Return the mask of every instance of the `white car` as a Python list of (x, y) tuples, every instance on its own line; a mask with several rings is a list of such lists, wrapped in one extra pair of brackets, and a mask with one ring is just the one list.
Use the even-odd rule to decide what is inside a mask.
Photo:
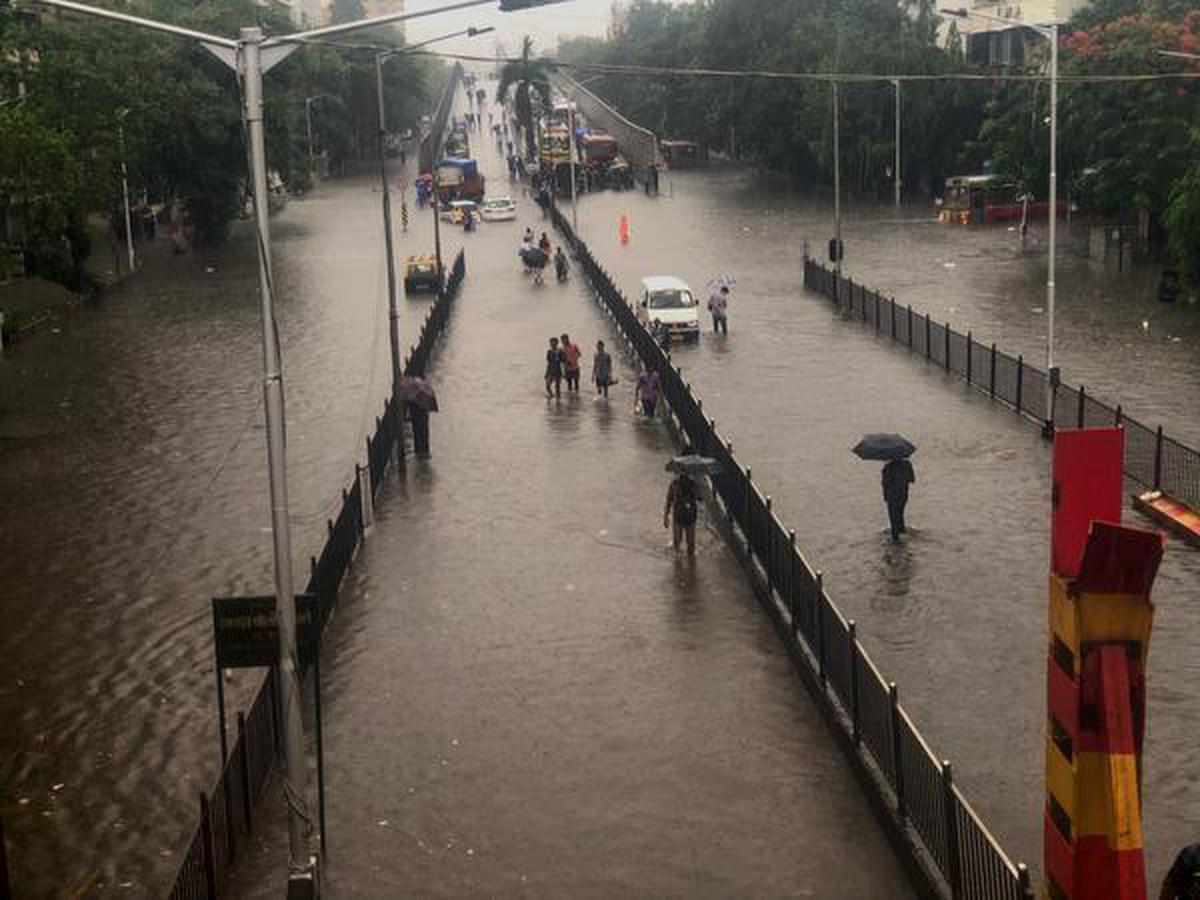
[(671, 338), (679, 337), (685, 340), (698, 340), (700, 332), (698, 304), (687, 283), (675, 276), (650, 276), (642, 279), (643, 294), (637, 309), (639, 320), (651, 330), (665, 329)]
[(517, 219), (516, 205), (512, 199), (506, 196), (502, 197), (487, 198), (483, 201), (481, 213), (483, 221), (508, 221)]

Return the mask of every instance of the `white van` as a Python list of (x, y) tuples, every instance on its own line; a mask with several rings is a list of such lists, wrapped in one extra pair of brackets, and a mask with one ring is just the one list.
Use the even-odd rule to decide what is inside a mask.
[(698, 303), (686, 282), (674, 276), (650, 276), (642, 279), (643, 295), (638, 306), (638, 318), (645, 325), (653, 330), (656, 324), (667, 329), (672, 338), (681, 337), (686, 340), (698, 340), (700, 331)]

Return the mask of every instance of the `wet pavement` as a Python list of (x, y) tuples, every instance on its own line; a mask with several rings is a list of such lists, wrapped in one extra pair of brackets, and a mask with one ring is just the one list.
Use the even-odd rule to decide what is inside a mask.
[[(1042, 812), (1050, 448), (1027, 421), (853, 322), (838, 321), (827, 301), (801, 288), (803, 240), (822, 245), (827, 211), (810, 199), (765, 190), (750, 172), (721, 168), (677, 174), (667, 196), (604, 193), (583, 197), (578, 208), (581, 235), (630, 298), (645, 274), (679, 274), (697, 290), (720, 271), (737, 276), (727, 339), (705, 334), (698, 346), (677, 348), (674, 356), (722, 430), (791, 528), (844, 614), (857, 620), (861, 637), (940, 756), (953, 760), (959, 786), (1012, 855), (1040, 869)], [(1200, 661), (1190, 647), (1200, 627), (1200, 606), (1195, 601), (1200, 552), (1172, 539), (1153, 594), (1158, 609), (1150, 654), (1145, 816), (1149, 874), (1161, 877), (1177, 849), (1200, 832), (1200, 783), (1195, 778), (1194, 736), (1200, 731)], [(960, 228), (862, 223), (848, 227), (847, 246), (862, 267), (876, 246), (886, 262), (860, 276), (865, 284), (897, 284), (960, 309), (1006, 315), (993, 300), (955, 293), (941, 268), (937, 259), (974, 257), (975, 271), (1012, 291), (1029, 282), (1035, 261), (982, 247), (998, 236)], [(1107, 337), (1089, 349), (1085, 330), (1064, 341), (1063, 362), (1069, 375), (1088, 353), (1102, 355), (1130, 415), (1161, 401), (1164, 421), (1195, 426), (1190, 378), (1200, 377), (1194, 341), (1182, 373), (1108, 351), (1110, 341), (1124, 340), (1118, 320), (1106, 331), (1096, 310), (1068, 293), (1060, 323), (1087, 319)], [(853, 457), (848, 449), (867, 431), (899, 431), (918, 444), (908, 543), (894, 548), (887, 539), (878, 467)], [(1005, 334), (1019, 342), (1034, 329), (1013, 300)], [(632, 240), (623, 247), (617, 235), (620, 214), (630, 217)], [(1134, 526), (1152, 527), (1129, 509), (1125, 520)], [(1195, 315), (1179, 327), (1198, 328)]]
[[(5, 636), (0, 678), (0, 803), (15, 886), (20, 896), (48, 896), (86, 882), (91, 895), (155, 895), (173, 874), (196, 819), (196, 796), (214, 781), (218, 764), (209, 597), (271, 590), (271, 551), (261, 396), (261, 354), (256, 262), (248, 229), (240, 225), (228, 247), (158, 259), (99, 303), (67, 310), (60, 325), (11, 348), (0, 363), (0, 547), (0, 632)], [(384, 399), (389, 373), (383, 262), (375, 181), (359, 178), (327, 184), (305, 199), (294, 200), (272, 221), (286, 385), (295, 571), (305, 573), (309, 555), (317, 552)], [(403, 307), (405, 329), (422, 319), (429, 300), (424, 295)], [(243, 672), (231, 684), (232, 706), (260, 676)]]
[[(451, 234), (448, 245), (466, 244), (468, 278), (431, 372), (443, 411), (433, 418), (433, 458), (386, 482), (376, 524), (343, 587), (339, 613), (326, 644), (326, 740), (330, 853), (323, 886), (331, 896), (722, 896), (905, 897), (911, 892), (857, 784), (722, 538), (708, 525), (699, 528), (697, 559), (675, 556), (661, 521), (671, 443), (664, 425), (633, 414), (631, 360), (615, 352), (617, 385), (605, 402), (585, 383), (580, 393), (547, 400), (541, 380), (547, 338), (566, 331), (590, 353), (597, 339), (616, 338), (577, 272), (570, 284), (535, 286), (521, 273), (516, 251), (525, 224), (547, 228), (531, 201), (520, 198), (520, 222), (483, 224), (475, 235)], [(277, 896), (285, 853), (281, 823), (267, 822), (257, 833), (270, 836), (240, 868), (239, 897)], [(498, 176), (496, 157), (482, 153), (489, 179)]]

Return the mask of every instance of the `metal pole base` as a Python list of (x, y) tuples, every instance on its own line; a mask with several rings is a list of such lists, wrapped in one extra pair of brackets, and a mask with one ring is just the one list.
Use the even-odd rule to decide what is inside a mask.
[(295, 872), (290, 875), (288, 881), (287, 900), (316, 900), (320, 897), (317, 856), (313, 855), (309, 859), (309, 863), (307, 869), (301, 872)]
[(1055, 433), (1055, 427), (1052, 420), (1048, 420), (1043, 422), (1041, 430), (1041, 435), (1044, 440), (1052, 440)]

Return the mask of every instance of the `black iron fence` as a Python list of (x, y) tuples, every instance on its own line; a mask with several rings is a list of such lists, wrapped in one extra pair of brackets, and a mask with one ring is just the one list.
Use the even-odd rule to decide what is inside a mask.
[(663, 395), (684, 436), (696, 451), (719, 460), (722, 472), (712, 477), (715, 499), (743, 537), (749, 561), (766, 585), (764, 605), (805, 677), (818, 688), (818, 695), (887, 817), (910, 851), (910, 862), (921, 872), (930, 891), (958, 900), (1031, 900), (1033, 893), (1027, 867), (1013, 863), (954, 784), (952, 765), (934, 753), (899, 702), (897, 686), (884, 678), (859, 641), (855, 621), (846, 619), (827, 594), (821, 574), (812, 568), (796, 544), (796, 538), (774, 511), (772, 501), (753, 481), (750, 468), (742, 466), (678, 368), (637, 319), (636, 311), (556, 208), (551, 210), (554, 223), (573, 249), (600, 302), (642, 363), (659, 374)]
[[(245, 714), (237, 715), (237, 737), (212, 790), (199, 796), (199, 817), (169, 895), (172, 900), (217, 900), (242, 840), (250, 833), (254, 814), (280, 747), (274, 670), (269, 670)], [(319, 556), (310, 558), (310, 576), (305, 592), (317, 597), (321, 632), (334, 613), (339, 587), (360, 544), (365, 526), (362, 472), (356, 464), (356, 476), (351, 486), (342, 492), (342, 505), (336, 518), (327, 521), (327, 538)], [(448, 282), (429, 312), (404, 368), (407, 375), (424, 374), (436, 343), (445, 328), (465, 274), (465, 258), (461, 251), (455, 259)], [(373, 497), (379, 490), (389, 459), (401, 436), (399, 413), (389, 397), (367, 446), (370, 491)]]
[(945, 323), (934, 322), (930, 316), (843, 277), (811, 258), (805, 260), (804, 285), (838, 304), (845, 313), (927, 361), (965, 379), (973, 387), (1043, 425), (1051, 418), (1055, 428), (1123, 426), (1125, 441), (1124, 465), (1126, 475), (1136, 482), (1169, 495), (1195, 508), (1200, 508), (1200, 452), (1165, 435), (1161, 426), (1153, 429), (1126, 414), (1120, 403), (1113, 407), (1088, 394), (1085, 387), (1061, 383), (1048, 387), (1047, 373), (1027, 363), (1020, 355), (1014, 357), (997, 349), (996, 344), (977, 341), (969, 330), (964, 336)]

